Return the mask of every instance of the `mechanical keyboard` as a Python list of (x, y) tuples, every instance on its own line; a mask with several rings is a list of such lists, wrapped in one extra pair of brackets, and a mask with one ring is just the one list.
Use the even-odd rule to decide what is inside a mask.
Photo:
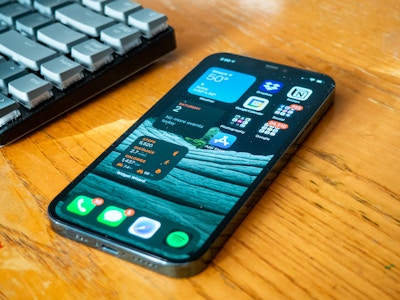
[(129, 0), (83, 0), (79, 2), (71, 0), (0, 0), (0, 146), (3, 146), (23, 136), (137, 72), (176, 48), (174, 29), (167, 24), (167, 16)]

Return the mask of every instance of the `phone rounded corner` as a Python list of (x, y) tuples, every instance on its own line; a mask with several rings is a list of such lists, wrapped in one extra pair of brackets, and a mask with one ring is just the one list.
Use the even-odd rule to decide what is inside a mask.
[(47, 217), (48, 217), (51, 229), (57, 233), (62, 234), (63, 230), (68, 226), (59, 215), (57, 212), (57, 207), (58, 201), (54, 198), (49, 204), (47, 208)]
[(201, 257), (194, 260), (178, 263), (172, 263), (167, 267), (158, 271), (160, 273), (167, 276), (179, 279), (185, 278), (189, 278), (197, 275), (203, 272), (210, 264), (211, 260)]
[(325, 74), (322, 75), (325, 77), (325, 81), (328, 82), (328, 83), (333, 91), (336, 87), (336, 82), (332, 76)]
[(49, 204), (47, 208), (47, 215), (50, 220), (55, 219), (55, 200), (52, 200)]

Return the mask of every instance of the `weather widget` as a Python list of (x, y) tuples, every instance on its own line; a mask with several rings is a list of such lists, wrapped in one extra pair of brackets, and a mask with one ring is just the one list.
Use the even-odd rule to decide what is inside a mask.
[(256, 77), (251, 75), (216, 67), (213, 67), (209, 69), (188, 88), (189, 93), (200, 96), (227, 103), (233, 103), (239, 100), (239, 99), (250, 87), (256, 80)]

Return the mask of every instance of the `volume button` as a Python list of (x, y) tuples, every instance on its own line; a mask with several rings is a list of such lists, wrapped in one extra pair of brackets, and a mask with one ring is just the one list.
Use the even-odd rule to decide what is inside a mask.
[(308, 123), (301, 133), (299, 135), (296, 140), (294, 144), (294, 146), (296, 149), (302, 144), (304, 140), (308, 135), (312, 128), (311, 126), (312, 122)]

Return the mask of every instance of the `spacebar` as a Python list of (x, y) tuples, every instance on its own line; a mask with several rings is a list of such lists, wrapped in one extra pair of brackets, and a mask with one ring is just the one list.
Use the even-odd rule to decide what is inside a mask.
[(39, 70), (42, 63), (56, 56), (57, 54), (55, 51), (43, 46), (32, 40), (24, 36), (13, 30), (0, 34), (0, 53), (6, 56), (10, 57), (15, 61), (35, 71)]

